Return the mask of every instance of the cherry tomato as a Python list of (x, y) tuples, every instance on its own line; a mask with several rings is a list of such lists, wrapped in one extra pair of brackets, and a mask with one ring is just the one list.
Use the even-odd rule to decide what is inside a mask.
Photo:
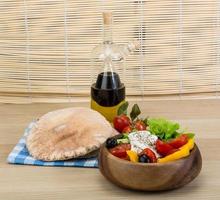
[(121, 158), (127, 158), (127, 154), (126, 151), (131, 149), (131, 145), (129, 144), (121, 144), (115, 147), (110, 149), (109, 148), (110, 153), (115, 156)]
[(142, 130), (146, 130), (146, 126), (144, 122), (140, 120), (137, 120), (134, 125), (134, 128), (140, 131)]
[(166, 156), (176, 151), (177, 149), (172, 146), (169, 144), (158, 139), (156, 142), (156, 148), (157, 152), (163, 156)]
[(157, 159), (155, 153), (149, 148), (145, 148), (141, 153), (141, 155), (145, 154), (150, 160), (151, 163), (156, 163), (157, 161)]
[(125, 127), (130, 125), (131, 123), (131, 119), (130, 121), (129, 117), (124, 114), (123, 114), (119, 116), (116, 116), (113, 121), (114, 128), (121, 133), (122, 133), (122, 132)]
[(184, 145), (188, 142), (188, 136), (184, 134), (183, 134), (178, 137), (170, 141), (169, 144), (170, 145), (175, 148), (179, 148)]
[(129, 126), (127, 126), (123, 129), (122, 133), (128, 133), (132, 132), (132, 128), (129, 124)]
[(129, 161), (130, 160), (128, 155), (125, 156), (127, 157), (121, 157), (121, 159)]
[(110, 149), (110, 153), (115, 156), (121, 158), (127, 157), (126, 156), (127, 154), (125, 149), (123, 149), (115, 147), (116, 148)]

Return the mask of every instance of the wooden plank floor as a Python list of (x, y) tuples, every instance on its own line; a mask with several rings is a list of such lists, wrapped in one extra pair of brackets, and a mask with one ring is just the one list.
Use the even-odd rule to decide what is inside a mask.
[(196, 133), (196, 140), (202, 154), (203, 160), (203, 166), (202, 171), (198, 178), (186, 186), (180, 189), (172, 191), (159, 193), (153, 193), (137, 192), (121, 189), (113, 185), (103, 178), (97, 169), (75, 168), (47, 167), (26, 166), (18, 165), (10, 165), (6, 163), (6, 157), (21, 136), (26, 125), (32, 120), (51, 110), (61, 108), (73, 106), (88, 106), (88, 103), (60, 104), (34, 104), (22, 105), (0, 104), (0, 200), (6, 200), (11, 199), (22, 200), (26, 199), (30, 200), (35, 199), (78, 199), (76, 200), (85, 199), (103, 200), (114, 199), (137, 199), (152, 199), (175, 200), (173, 199), (209, 200), (220, 200), (220, 100), (189, 100), (175, 101), (171, 101), (139, 102), (145, 116), (161, 116), (176, 120), (189, 130)]

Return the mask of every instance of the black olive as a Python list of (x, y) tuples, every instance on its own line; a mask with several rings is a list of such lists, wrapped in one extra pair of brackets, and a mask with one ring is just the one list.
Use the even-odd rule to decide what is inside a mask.
[(148, 156), (144, 154), (143, 154), (139, 156), (139, 162), (144, 163), (150, 163), (151, 162)]
[(108, 138), (106, 141), (106, 147), (108, 148), (112, 148), (116, 146), (117, 146), (117, 139), (113, 138)]

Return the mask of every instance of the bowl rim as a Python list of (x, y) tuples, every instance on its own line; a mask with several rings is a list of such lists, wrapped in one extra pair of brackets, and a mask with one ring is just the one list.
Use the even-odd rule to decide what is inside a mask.
[(105, 145), (105, 144), (101, 147), (101, 149), (102, 147), (104, 151), (106, 151), (109, 157), (117, 162), (121, 162), (121, 163), (130, 165), (135, 166), (158, 166), (171, 165), (175, 163), (181, 163), (189, 159), (196, 151), (197, 150), (199, 150), (197, 145), (196, 144), (195, 142), (193, 149), (191, 151), (190, 149), (190, 154), (187, 156), (180, 159), (171, 161), (164, 163), (147, 163), (133, 162), (122, 159), (115, 156), (110, 153), (108, 149)]

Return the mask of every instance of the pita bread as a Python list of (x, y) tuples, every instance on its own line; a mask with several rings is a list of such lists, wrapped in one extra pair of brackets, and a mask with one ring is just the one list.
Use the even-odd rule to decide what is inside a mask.
[(31, 130), (27, 138), (26, 144), (29, 151), (32, 156), (37, 159), (48, 161), (61, 160), (65, 160), (73, 158), (81, 157), (98, 149), (105, 141), (109, 137), (116, 134), (108, 121), (99, 113), (93, 110), (86, 108), (77, 107), (75, 108), (69, 108), (53, 111), (46, 114), (42, 116)]

